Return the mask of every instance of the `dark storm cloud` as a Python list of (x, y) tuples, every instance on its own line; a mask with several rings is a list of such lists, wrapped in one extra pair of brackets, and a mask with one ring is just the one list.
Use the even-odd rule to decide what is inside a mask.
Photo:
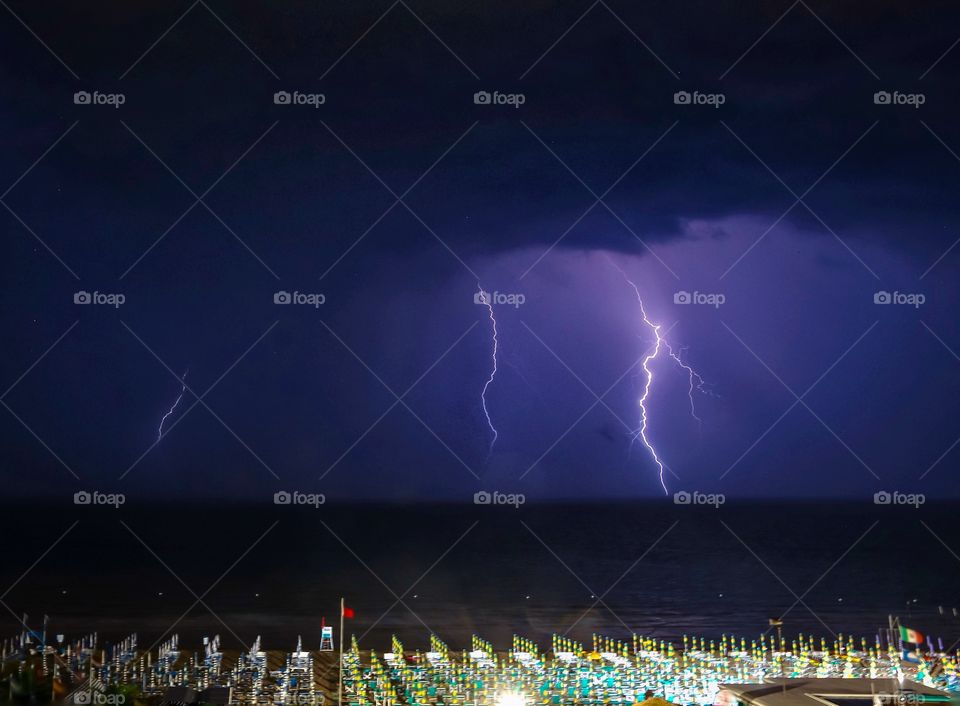
[[(930, 4), (922, 17), (893, 2), (855, 9), (810, 3), (557, 4), (553, 3), (283, 5), (211, 2), (146, 8), (121, 4), (36, 6), (22, 2), (9, 5), (49, 47), (49, 51), (8, 12), (0, 26), (0, 74), (8, 99), (0, 112), (4, 190), (77, 121), (76, 126), (3, 198), (5, 243), (2, 322), (12, 335), (3, 378), (12, 382), (79, 316), (82, 324), (8, 398), (25, 422), (85, 478), (113, 479), (148, 447), (179, 383), (116, 319), (121, 319), (201, 393), (279, 318), (281, 322), (209, 398), (230, 429), (201, 407), (131, 474), (129, 487), (146, 493), (260, 494), (279, 476), (315, 483), (352, 497), (467, 497), (476, 488), (464, 465), (506, 485), (545, 459), (527, 478), (531, 489), (546, 496), (588, 497), (659, 493), (645, 456), (628, 447), (636, 419), (637, 377), (627, 375), (602, 406), (551, 453), (552, 445), (595, 398), (524, 326), (530, 325), (592, 390), (602, 391), (637, 360), (650, 335), (638, 327), (636, 300), (601, 249), (637, 278), (656, 321), (679, 324), (674, 335), (721, 393), (706, 400), (704, 441), (694, 445), (683, 376), (663, 376), (655, 433), (682, 477), (714, 483), (792, 401), (782, 385), (719, 322), (736, 331), (791, 386), (802, 392), (877, 318), (876, 289), (916, 291), (919, 277), (958, 237), (954, 194), (960, 175), (957, 151), (955, 80), (960, 50), (948, 53), (960, 16), (949, 3)], [(885, 308), (885, 323), (810, 402), (884, 478), (914, 478), (954, 440), (955, 360), (915, 319), (955, 343), (954, 250), (923, 284), (931, 304), (921, 312)], [(731, 474), (733, 492), (856, 495), (873, 479), (812, 417), (799, 410)], [(490, 289), (524, 292), (529, 304), (503, 314), (503, 367), (493, 395), (503, 434), (489, 467), (482, 464), (488, 441), (476, 394), (490, 366), (487, 324), (472, 301), (477, 277)], [(64, 470), (16, 419), (8, 417), (2, 432), (17, 466), (43, 469), (13, 482), (22, 491), (38, 478), (58, 490)], [(77, 288), (125, 292), (128, 303), (121, 312), (70, 308)], [(277, 289), (326, 292), (329, 305), (320, 311), (273, 306)], [(672, 304), (680, 289), (724, 292), (729, 302), (721, 312)], [(356, 441), (424, 370), (431, 373), (408, 401), (436, 436), (402, 406)], [(121, 109), (73, 105), (76, 90), (124, 93)], [(924, 93), (923, 107), (874, 105), (877, 90)], [(324, 93), (321, 107), (274, 105), (277, 90)], [(721, 108), (674, 104), (676, 91), (724, 94)], [(523, 106), (473, 104), (479, 90), (525, 94)], [(920, 429), (908, 441), (888, 431), (914, 413)], [(464, 344), (434, 369), (438, 357), (462, 334)], [(79, 274), (74, 278), (30, 231)], [(930, 374), (917, 385), (903, 369)]]
[[(480, 123), (407, 198), (454, 249), (470, 254), (552, 243), (595, 201), (592, 194), (537, 140), (541, 139), (599, 196), (654, 143), (660, 140), (605, 199), (635, 234), (650, 242), (679, 237), (685, 220), (761, 212), (774, 221), (795, 198), (738, 140), (738, 136), (799, 196), (862, 138), (806, 199), (827, 225), (852, 237), (884, 238), (934, 255), (952, 242), (956, 225), (950, 209), (960, 165), (921, 122), (958, 150), (960, 141), (951, 127), (957, 104), (951, 84), (959, 58), (951, 53), (919, 80), (955, 40), (950, 22), (932, 20), (955, 12), (945, 3), (918, 17), (894, 3), (872, 4), (867, 12), (822, 6), (789, 5), (710, 3), (637, 7), (613, 3), (614, 15), (598, 5), (548, 51), (586, 7), (540, 3), (517, 8), (501, 2), (479, 10), (444, 3), (411, 6), (450, 48), (450, 52), (402, 6), (395, 7), (344, 57), (346, 50), (388, 8), (387, 4), (318, 9), (301, 3), (270, 13), (251, 5), (211, 6), (251, 49), (244, 48), (201, 4), (144, 56), (146, 50), (187, 7), (134, 9), (119, 4), (80, 14), (64, 6), (69, 22), (53, 22), (29, 6), (14, 7), (80, 78), (79, 83), (15, 22), (5, 27), (7, 81), (17, 86), (3, 132), (31, 137), (16, 142), (10, 180), (75, 117), (88, 123), (53, 165), (66, 179), (111, 189), (137, 210), (171, 189), (170, 178), (117, 123), (126, 121), (197, 189), (214, 180), (274, 119), (282, 122), (253, 157), (262, 170), (239, 170), (230, 180), (231, 193), (259, 194), (270, 190), (269, 175), (282, 171), (292, 183), (316, 186), (316, 211), (331, 203), (364, 211), (363, 217), (330, 216), (324, 240), (348, 243), (394, 200), (319, 122), (324, 121), (400, 194), (476, 120)], [(562, 240), (564, 246), (643, 250), (635, 237), (601, 206)], [(84, 86), (127, 92), (124, 110), (92, 116), (68, 104), (71, 90)], [(272, 92), (280, 88), (323, 91), (328, 101), (320, 110), (289, 111), (272, 104)], [(257, 228), (296, 241), (303, 236), (304, 212), (273, 215)], [(875, 90), (924, 91), (923, 109), (873, 105)], [(720, 109), (673, 105), (674, 91), (722, 92), (727, 100)], [(474, 90), (525, 93), (522, 108), (472, 105)], [(317, 184), (312, 160), (338, 169), (337, 178)], [(806, 227), (813, 217), (800, 205), (785, 220)], [(422, 239), (392, 238), (389, 248), (418, 248)], [(110, 158), (133, 163), (137, 186)]]

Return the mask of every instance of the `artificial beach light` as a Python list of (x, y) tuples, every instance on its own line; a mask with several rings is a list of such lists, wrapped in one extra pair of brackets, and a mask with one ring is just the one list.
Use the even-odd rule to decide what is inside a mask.
[(526, 699), (523, 694), (515, 692), (506, 692), (499, 695), (496, 700), (496, 706), (526, 706)]

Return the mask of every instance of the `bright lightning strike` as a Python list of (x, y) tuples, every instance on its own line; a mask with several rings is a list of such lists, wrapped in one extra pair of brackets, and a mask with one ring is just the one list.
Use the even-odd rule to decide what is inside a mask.
[(498, 369), (498, 342), (497, 323), (495, 318), (491, 294), (483, 290), (478, 281), (478, 294), (476, 298), (479, 303), (483, 303), (488, 309), (492, 333), (492, 368), (490, 374), (483, 387), (481, 394), (482, 407), (489, 427), (493, 434), (488, 451), (488, 458), (491, 452), (498, 437), (498, 433), (492, 422), (488, 409), (486, 396), (488, 389), (494, 380)]
[(185, 372), (180, 380), (182, 385), (181, 392), (172, 406), (163, 416), (158, 427), (158, 435), (157, 442), (159, 442), (163, 435), (163, 427), (166, 420), (175, 410), (179, 405), (186, 390), (185, 380), (189, 370), (185, 371)]
[(641, 426), (634, 435), (634, 440), (639, 437), (647, 448), (659, 470), (659, 479), (665, 494), (669, 494), (664, 479), (664, 466), (653, 445), (647, 437), (648, 415), (646, 404), (653, 381), (653, 372), (648, 366), (649, 362), (657, 357), (663, 344), (663, 339), (659, 333), (660, 325), (654, 324), (648, 319), (638, 290), (635, 284), (627, 279), (636, 292), (644, 322), (649, 326), (654, 333), (656, 340), (653, 352), (644, 357), (642, 367), (646, 375), (646, 380), (642, 394), (638, 402), (641, 410)]
[(689, 385), (688, 392), (692, 417), (701, 425), (702, 420), (697, 416), (693, 398), (694, 389), (706, 393), (705, 382), (702, 377), (675, 352), (665, 337), (660, 334), (661, 325), (653, 322), (648, 318), (639, 289), (622, 268), (615, 264), (611, 258), (611, 263), (621, 274), (634, 291), (637, 298), (644, 323), (653, 332), (655, 339), (653, 350), (642, 359), (641, 366), (646, 376), (642, 394), (638, 401), (641, 412), (640, 425), (637, 431), (633, 433), (631, 441), (639, 439), (648, 450), (658, 469), (660, 482), (665, 494), (669, 494), (664, 479), (665, 466), (647, 434), (649, 418), (647, 405), (654, 378), (653, 371), (649, 366), (650, 362), (658, 358), (662, 349), (688, 374)]

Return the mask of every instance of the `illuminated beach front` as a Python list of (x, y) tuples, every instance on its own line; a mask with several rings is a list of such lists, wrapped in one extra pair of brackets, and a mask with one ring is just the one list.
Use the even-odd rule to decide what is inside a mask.
[(654, 696), (679, 704), (715, 704), (724, 698), (725, 684), (763, 684), (779, 679), (892, 679), (884, 691), (887, 698), (898, 698), (911, 682), (942, 691), (958, 691), (957, 653), (931, 652), (908, 664), (899, 649), (882, 649), (878, 643), (868, 647), (865, 641), (841, 636), (829, 643), (804, 636), (778, 647), (766, 637), (750, 641), (725, 637), (716, 641), (686, 637), (680, 646), (635, 635), (629, 642), (595, 635), (591, 646), (555, 635), (550, 653), (542, 653), (537, 643), (515, 635), (510, 652), (496, 652), (493, 645), (475, 636), (469, 651), (453, 652), (435, 635), (428, 652), (410, 652), (395, 638), (390, 653), (363, 656), (356, 642), (345, 656), (344, 688), (346, 701), (352, 704), (506, 704), (529, 703), (556, 704), (633, 704)]
[(950, 649), (903, 651), (898, 639), (887, 645), (842, 635), (828, 641), (801, 635), (776, 645), (776, 638), (684, 638), (680, 645), (638, 635), (625, 640), (595, 635), (589, 645), (555, 634), (549, 650), (517, 634), (507, 652), (474, 635), (469, 649), (453, 650), (434, 634), (421, 649), (411, 649), (394, 636), (388, 651), (364, 650), (354, 636), (344, 648), (341, 685), (336, 650), (305, 650), (301, 639), (292, 652), (262, 649), (259, 637), (244, 651), (221, 650), (219, 635), (203, 641), (201, 652), (181, 648), (177, 636), (143, 649), (134, 634), (116, 644), (100, 644), (95, 633), (73, 642), (64, 642), (58, 634), (56, 646), (38, 641), (43, 635), (29, 634), (3, 642), (2, 701), (54, 701), (74, 704), (171, 703), (316, 705), (341, 702), (353, 706), (520, 706), (527, 704), (635, 704), (653, 698), (684, 705), (763, 703), (749, 695), (751, 689), (816, 689), (829, 694), (844, 693), (850, 698), (875, 698), (871, 704), (948, 700), (960, 693), (957, 651)]

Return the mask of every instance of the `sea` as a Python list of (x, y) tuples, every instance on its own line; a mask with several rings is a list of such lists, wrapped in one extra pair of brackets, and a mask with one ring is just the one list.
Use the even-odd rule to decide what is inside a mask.
[(893, 617), (949, 648), (960, 636), (960, 517), (954, 504), (854, 504), (837, 502), (729, 503), (705, 496), (684, 504), (669, 502), (534, 504), (503, 496), (488, 504), (451, 505), (342, 504), (301, 497), (286, 504), (169, 503), (146, 506), (7, 504), (0, 515), (4, 540), (0, 596), (0, 636), (14, 637), (24, 614), (31, 629), (39, 632), (47, 615), (47, 639), (73, 639), (95, 631), (103, 644), (136, 632), (142, 648), (177, 634), (183, 649), (201, 649), (203, 638), (219, 635), (225, 649), (245, 649), (260, 635), (264, 648), (292, 650), (300, 637), (306, 650), (319, 647), (322, 625), (332, 626), (338, 641), (341, 597), (354, 616), (343, 621), (345, 638), (356, 636), (362, 648), (388, 651), (394, 634), (410, 649), (427, 649), (433, 633), (454, 649), (468, 648), (473, 634), (506, 651), (515, 633), (549, 646), (552, 633), (562, 634), (590, 646), (594, 633), (627, 640), (632, 633), (680, 643), (685, 634), (717, 640), (724, 634), (751, 640), (772, 633), (770, 618), (782, 619), (784, 637), (853, 635), (873, 646)]

